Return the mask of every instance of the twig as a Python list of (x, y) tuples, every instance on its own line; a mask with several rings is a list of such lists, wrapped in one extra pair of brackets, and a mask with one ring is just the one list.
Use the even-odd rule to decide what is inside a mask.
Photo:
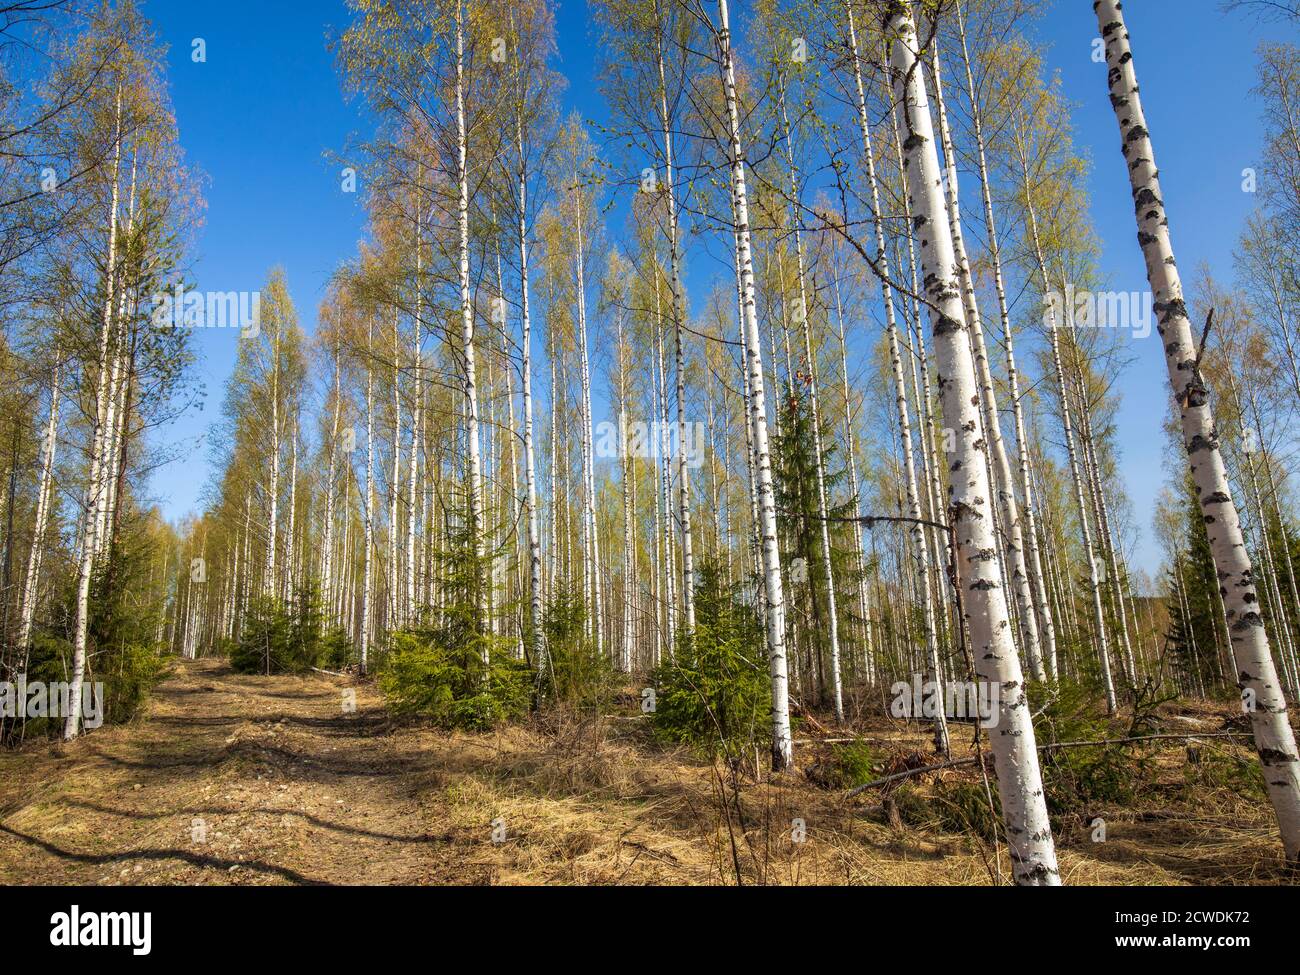
[(315, 672), (332, 676), (347, 678), (352, 676), (346, 673), (337, 672), (315, 667), (314, 666), (310, 669)]

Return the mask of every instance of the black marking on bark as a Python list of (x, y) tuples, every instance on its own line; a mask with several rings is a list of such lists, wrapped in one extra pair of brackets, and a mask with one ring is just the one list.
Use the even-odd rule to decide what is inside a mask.
[(1252, 611), (1242, 615), (1240, 619), (1233, 623), (1231, 627), (1233, 631), (1240, 632), (1263, 626), (1263, 622), (1258, 613)]
[(1158, 209), (1161, 205), (1161, 201), (1147, 185), (1138, 190), (1135, 195), (1135, 210), (1139, 210), (1144, 206), (1150, 206)]
[(1297, 761), (1296, 756), (1281, 750), (1267, 747), (1263, 747), (1258, 750), (1261, 763), (1266, 766), (1273, 766), (1289, 764)]
[(1154, 302), (1153, 307), (1159, 319), (1166, 323), (1174, 318), (1189, 318), (1185, 302), (1182, 298), (1173, 298), (1166, 302)]

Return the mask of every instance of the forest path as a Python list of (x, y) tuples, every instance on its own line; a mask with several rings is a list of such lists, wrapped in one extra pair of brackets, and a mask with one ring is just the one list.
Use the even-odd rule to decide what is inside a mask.
[[(267, 677), (235, 674), (223, 660), (176, 661), (168, 678), (156, 688), (146, 716), (127, 725), (100, 729), (72, 743), (0, 755), (0, 883), (255, 883), (355, 884), (489, 881), (495, 873), (491, 864), (477, 861), (486, 844), (450, 829), (436, 788), (456, 764), (447, 749), (418, 749), (414, 734), (394, 734), (371, 687), (357, 686), (355, 711), (344, 710), (344, 689), (351, 683), (320, 675)], [(490, 826), (485, 821), (477, 832), (490, 847)]]
[[(35, 741), (0, 754), (0, 884), (732, 884), (740, 868), (746, 883), (988, 884), (992, 874), (983, 852), (964, 835), (891, 826), (870, 796), (848, 801), (843, 790), (818, 788), (799, 772), (745, 784), (739, 795), (724, 788), (725, 769), (671, 749), (648, 746), (632, 714), (544, 729), (513, 725), (491, 733), (452, 732), (389, 718), (374, 686), (324, 674), (265, 676), (235, 674), (224, 660), (175, 661), (141, 716), (126, 725), (100, 728), (70, 743)], [(1183, 776), (1181, 742), (1160, 753), (1169, 789), (1138, 809), (1098, 808), (1109, 824), (1106, 843), (1092, 842), (1085, 820), (1071, 820), (1056, 837), (1067, 883), (1283, 883), (1275, 827), (1263, 801), (1237, 801), (1222, 789), (1191, 804), (1173, 802)], [(925, 729), (897, 729), (880, 728), (897, 755), (922, 756)], [(791, 824), (805, 824), (807, 842), (791, 842)]]

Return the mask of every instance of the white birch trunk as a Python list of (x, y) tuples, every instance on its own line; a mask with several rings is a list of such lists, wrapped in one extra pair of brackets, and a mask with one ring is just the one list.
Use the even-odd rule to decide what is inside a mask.
[(595, 508), (595, 489), (593, 427), (585, 284), (585, 255), (581, 185), (575, 172), (575, 221), (576, 233), (575, 280), (580, 367), (582, 436), (581, 443), (583, 475), (582, 501), (584, 546), (583, 551), (584, 588), (588, 594), (591, 636), (597, 654), (602, 653), (602, 627), (599, 550)]
[(541, 539), (540, 534), (534, 436), (534, 411), (531, 376), (531, 319), (528, 263), (527, 180), (522, 118), (516, 117), (516, 137), (519, 156), (519, 189), (518, 242), (520, 258), (521, 318), (521, 374), (525, 471), (525, 495), (528, 542), (530, 627), (529, 640), (531, 644), (533, 663), (539, 675), (544, 671), (544, 652)]
[[(904, 471), (909, 518), (914, 519), (909, 527), (917, 563), (915, 571), (923, 606), (928, 670), (926, 683), (932, 685), (931, 693), (942, 703), (941, 675), (935, 607), (930, 586), (929, 542), (922, 518), (920, 495), (916, 475), (905, 381), (898, 341), (893, 290), (889, 280), (889, 257), (881, 218), (880, 195), (860, 62), (851, 0), (847, 0), (850, 51), (853, 63), (857, 99), (858, 121), (868, 184), (871, 195), (872, 219), (882, 299), (884, 305), (898, 426), (903, 453)], [(948, 731), (943, 706), (934, 708), (934, 740), (937, 751), (947, 755), (949, 749)]]
[[(857, 466), (856, 443), (852, 411), (852, 393), (848, 370), (846, 331), (838, 275), (832, 267), (832, 287), (835, 298), (837, 330), (841, 361), (842, 393), (844, 404), (843, 426), (848, 464), (850, 494), (854, 501), (854, 516), (861, 516), (860, 484)], [(860, 522), (854, 525), (854, 536), (856, 543), (856, 567), (859, 574), (858, 594), (859, 612), (863, 622), (864, 647), (863, 651), (864, 675), (869, 680), (874, 679), (874, 655), (867, 580), (867, 557), (864, 525)]]
[(1110, 96), (1119, 126), (1133, 194), (1138, 230), (1166, 356), (1167, 374), (1179, 407), (1183, 436), (1226, 606), (1239, 671), (1238, 682), (1246, 701), (1268, 791), (1276, 812), (1287, 859), (1300, 861), (1300, 762), (1261, 616), (1250, 558), (1243, 542), (1237, 510), (1232, 500), (1206, 385), (1193, 366), (1198, 354), (1174, 257), (1153, 148), (1142, 109), (1129, 39), (1118, 0), (1097, 0), (1094, 6), (1106, 52)]
[[(468, 443), (468, 461), (469, 534), (475, 565), (475, 577), (478, 581), (477, 626), (482, 627), (486, 619), (487, 588), (482, 577), (483, 551), (483, 516), (482, 469), (474, 339), (475, 328), (472, 304), (469, 258), (469, 193), (467, 163), (467, 133), (465, 109), (464, 50), (464, 9), (462, 0), (456, 0), (456, 43), (457, 47), (456, 78), (458, 214), (458, 261), (461, 320), (461, 339), (464, 370), (464, 392), (466, 404), (466, 435)], [(482, 653), (483, 665), (489, 665), (489, 643), (484, 641)]]
[(659, 19), (659, 5), (657, 0), (655, 6), (660, 119), (664, 144), (666, 198), (668, 214), (668, 231), (671, 308), (675, 337), (676, 379), (676, 404), (678, 435), (678, 514), (681, 525), (682, 545), (682, 589), (683, 623), (688, 644), (694, 640), (695, 624), (693, 538), (690, 507), (691, 499), (688, 463), (684, 447), (687, 442), (684, 379), (685, 360), (683, 343), (684, 323), (686, 316), (686, 298), (682, 279), (673, 146), (673, 125), (669, 110), (663, 44), (663, 34)]
[(907, 187), (917, 222), (945, 419), (956, 431), (956, 447), (951, 462), (950, 510), (959, 558), (959, 572), (977, 677), (1000, 686), (998, 723), (990, 733), (1015, 880), (1020, 885), (1059, 885), (1060, 879), (1038, 762), (1036, 742), (1019, 662), (1011, 635), (1006, 597), (998, 579), (987, 470), (979, 437), (978, 392), (968, 339), (956, 260), (943, 197), (942, 178), (913, 22), (907, 6), (894, 1), (888, 5), (887, 36), (892, 38), (891, 67), (896, 94), (906, 118)]
[(335, 499), (336, 461), (338, 448), (341, 406), (341, 376), (339, 344), (336, 340), (334, 360), (334, 398), (328, 459), (324, 504), (322, 556), (322, 591), (325, 604), (329, 609), (331, 620), (337, 623), (338, 617), (334, 589)]
[(401, 558), (402, 554), (401, 523), (399, 517), (400, 489), (402, 474), (402, 458), (401, 435), (402, 420), (400, 378), (401, 342), (398, 307), (393, 307), (393, 369), (392, 374), (393, 396), (393, 408), (392, 467), (390, 479), (389, 532), (390, 563), (388, 577), (388, 586), (390, 594), (388, 628), (397, 629), (404, 625), (400, 580), (402, 576)]
[(417, 519), (420, 513), (418, 476), (419, 472), (419, 442), (423, 419), (423, 390), (422, 383), (423, 347), (423, 239), (423, 224), (422, 203), (423, 163), (417, 167), (415, 235), (415, 272), (413, 292), (413, 328), (412, 347), (414, 384), (408, 480), (406, 607), (408, 620), (417, 614), (417, 569), (420, 563), (417, 529)]
[(366, 400), (367, 432), (365, 521), (364, 544), (364, 579), (360, 633), (359, 637), (360, 673), (364, 676), (367, 672), (369, 647), (372, 627), (373, 607), (373, 571), (375, 491), (374, 484), (374, 443), (373, 348), (373, 319), (368, 325), (366, 367)]
[(625, 673), (631, 672), (634, 639), (633, 618), (636, 560), (633, 530), (634, 484), (632, 480), (635, 461), (629, 454), (627, 434), (628, 413), (627, 408), (626, 353), (624, 342), (623, 316), (619, 313), (616, 355), (618, 359), (619, 445), (623, 510), (623, 574), (624, 582), (623, 605), (623, 627), (618, 668)]
[(39, 583), (50, 513), (55, 455), (57, 447), (60, 389), (60, 363), (56, 362), (51, 379), (51, 397), (43, 449), (37, 508), (22, 598), (18, 648), (25, 653), (29, 646), (39, 591)]
[(995, 390), (983, 333), (983, 327), (960, 220), (959, 181), (943, 95), (937, 47), (932, 53), (932, 66), (944, 159), (947, 175), (949, 220), (968, 326), (973, 346), (983, 412), (983, 426), (990, 450), (992, 482), (998, 498), (1008, 579), (1015, 601), (1022, 632), (1022, 646), (1029, 669), (1036, 680), (1046, 680), (1046, 674), (1028, 568), (1025, 559), (1023, 533), (1011, 470), (1001, 430)]
[(667, 421), (667, 381), (663, 342), (663, 328), (658, 265), (654, 268), (655, 301), (656, 373), (655, 392), (657, 404), (659, 448), (657, 469), (662, 509), (661, 517), (657, 508), (657, 524), (662, 539), (660, 555), (664, 584), (664, 610), (667, 658), (672, 659), (677, 646), (676, 570), (675, 549), (672, 530), (671, 477), (670, 449)]
[(287, 528), (286, 543), (284, 598), (288, 600), (294, 597), (296, 583), (297, 520), (298, 442), (298, 419), (295, 412), (292, 429), (290, 449), (291, 459), (290, 468), (289, 521)]
[(94, 540), (96, 518), (103, 501), (103, 481), (106, 466), (104, 455), (107, 427), (109, 359), (114, 323), (113, 302), (116, 259), (122, 120), (120, 84), (116, 96), (114, 151), (109, 211), (109, 228), (105, 267), (105, 299), (98, 365), (95, 426), (92, 437), (88, 480), (82, 506), (81, 549), (78, 562), (76, 617), (74, 629), (72, 669), (69, 691), (70, 708), (64, 724), (64, 740), (70, 740), (79, 734), (82, 692), (88, 648), (89, 600), (96, 555)]
[(264, 581), (264, 591), (269, 595), (278, 595), (279, 591), (277, 584), (278, 508), (280, 462), (279, 377), (281, 336), (284, 322), (277, 322), (275, 335), (272, 344), (273, 352), (271, 398), (271, 469), (270, 473), (266, 568), (266, 577)]
[(1049, 677), (1056, 677), (1056, 645), (1055, 620), (1046, 591), (1032, 484), (1029, 467), (1029, 450), (1014, 347), (1014, 339), (1002, 268), (1000, 241), (994, 212), (983, 130), (983, 109), (978, 100), (966, 36), (964, 15), (961, 0), (957, 0), (955, 13), (968, 90), (971, 94), (971, 117), (979, 172), (989, 254), (992, 266), (1006, 357), (1009, 394), (1012, 403), (1020, 483), (1023, 495), (1023, 509), (1029, 573), (1031, 578), (1034, 606), (1039, 625), (1044, 666)]
[(749, 413), (755, 447), (759, 512), (762, 535), (762, 557), (767, 609), (767, 636), (772, 697), (772, 759), (774, 772), (788, 767), (793, 760), (789, 714), (785, 627), (785, 606), (779, 552), (761, 360), (759, 356), (760, 337), (756, 313), (745, 155), (741, 140), (740, 115), (729, 21), (728, 0), (718, 0), (719, 21), (717, 39), (729, 127), (728, 160), (734, 211), (736, 215), (739, 262), (737, 269), (743, 300), (746, 363), (751, 400)]

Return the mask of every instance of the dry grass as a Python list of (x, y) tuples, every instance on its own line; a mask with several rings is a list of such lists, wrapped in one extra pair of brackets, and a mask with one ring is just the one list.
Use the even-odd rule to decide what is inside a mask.
[[(799, 771), (760, 778), (649, 743), (641, 721), (624, 716), (583, 722), (558, 718), (488, 734), (453, 733), (390, 721), (370, 687), (357, 687), (357, 713), (342, 713), (341, 680), (325, 677), (243, 677), (212, 660), (181, 664), (158, 692), (147, 717), (126, 727), (103, 729), (67, 746), (38, 744), (0, 755), (0, 883), (18, 883), (901, 884), (987, 884), (1010, 873), (1007, 857), (973, 835), (891, 823), (888, 798), (873, 790), (847, 800), (842, 789), (823, 789)], [(1134, 807), (1089, 810), (1107, 820), (1107, 842), (1095, 844), (1082, 817), (1062, 823), (1056, 834), (1064, 879), (1071, 884), (1230, 884), (1287, 882), (1267, 803), (1223, 788), (1201, 788), (1189, 803), (1184, 748), (1154, 750), (1153, 780)], [(858, 729), (890, 770), (927, 761), (924, 732), (882, 721)], [(927, 802), (953, 783), (980, 781), (977, 768), (926, 775), (916, 786)], [(1165, 715), (1173, 728), (1187, 718), (1206, 731), (1232, 717), (1219, 708), (1198, 705)], [(803, 769), (829, 759), (833, 746), (809, 743), (797, 751)], [(192, 838), (196, 818), (207, 824), (206, 843)], [(805, 841), (795, 842), (796, 819), (804, 823)]]

